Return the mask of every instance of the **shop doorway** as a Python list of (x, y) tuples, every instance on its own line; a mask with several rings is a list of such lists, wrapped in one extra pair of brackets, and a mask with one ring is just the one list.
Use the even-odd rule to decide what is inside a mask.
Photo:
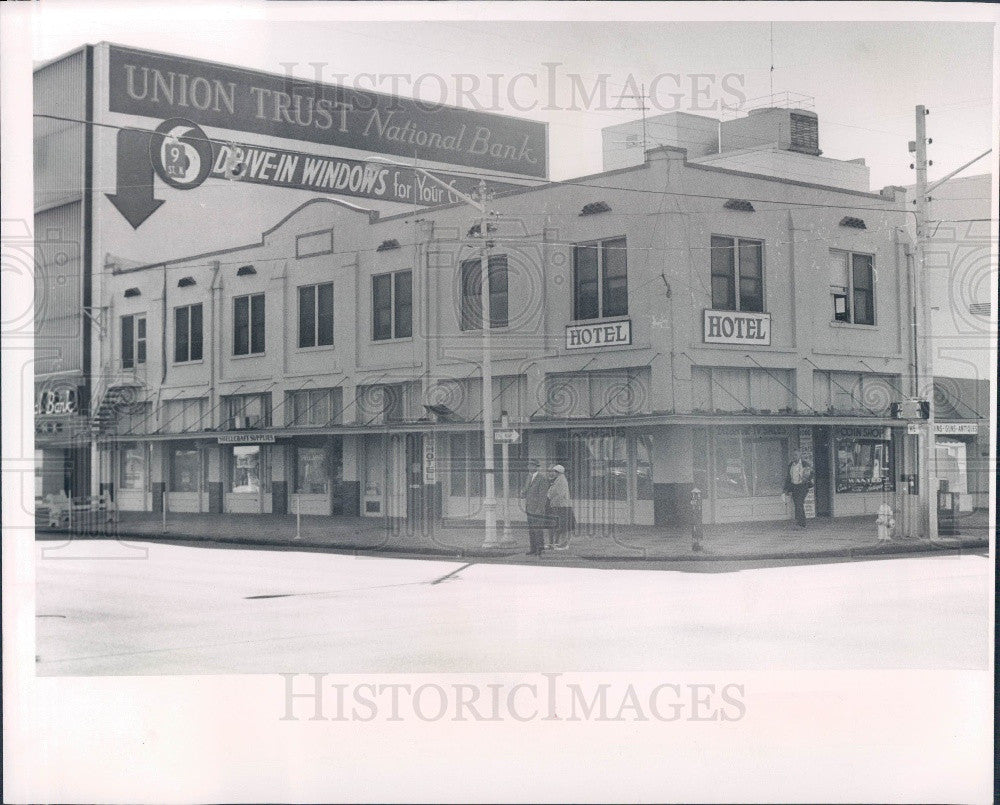
[(816, 517), (830, 517), (832, 512), (831, 442), (829, 429), (824, 427), (817, 427), (813, 430), (814, 486)]
[(415, 526), (423, 521), (425, 510), (423, 468), (423, 434), (406, 434), (405, 451), (406, 479), (406, 516), (409, 523)]

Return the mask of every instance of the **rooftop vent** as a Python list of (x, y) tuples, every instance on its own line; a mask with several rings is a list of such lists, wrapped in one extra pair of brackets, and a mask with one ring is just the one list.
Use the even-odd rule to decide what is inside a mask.
[(579, 215), (584, 216), (608, 212), (612, 209), (606, 202), (602, 201), (590, 203), (584, 206)]
[(809, 154), (817, 155), (820, 153), (818, 143), (818, 117), (814, 114), (804, 114), (792, 111), (789, 116), (790, 122), (790, 143), (789, 150), (798, 151)]

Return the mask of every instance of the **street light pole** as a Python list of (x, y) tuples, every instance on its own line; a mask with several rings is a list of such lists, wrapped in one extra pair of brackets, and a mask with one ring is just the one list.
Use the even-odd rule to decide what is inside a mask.
[(495, 492), (494, 433), (492, 379), (491, 334), (492, 327), (489, 280), (489, 254), (490, 248), (488, 218), (486, 210), (486, 184), (484, 179), (479, 180), (480, 215), (479, 233), (482, 241), (480, 260), (480, 287), (482, 324), (482, 382), (484, 437), (484, 498), (483, 502), (484, 520), (484, 548), (493, 548), (499, 545), (497, 530), (497, 504)]
[(916, 108), (915, 173), (917, 287), (921, 304), (919, 308), (921, 323), (921, 344), (918, 350), (922, 364), (920, 373), (923, 392), (920, 396), (927, 398), (928, 412), (920, 439), (920, 486), (923, 491), (927, 528), (926, 533), (927, 539), (936, 539), (938, 535), (937, 510), (937, 497), (934, 482), (936, 478), (935, 466), (935, 416), (931, 316), (925, 258), (927, 234), (927, 156), (926, 117), (928, 113), (924, 106), (918, 104)]

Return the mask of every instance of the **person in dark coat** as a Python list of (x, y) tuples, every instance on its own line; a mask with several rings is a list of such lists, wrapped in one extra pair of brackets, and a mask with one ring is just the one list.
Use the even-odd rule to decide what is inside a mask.
[(811, 464), (803, 459), (800, 450), (796, 449), (793, 453), (792, 460), (789, 464), (786, 473), (783, 497), (790, 495), (794, 506), (794, 515), (797, 527), (806, 528), (806, 517), (804, 507), (805, 500), (812, 485), (813, 470)]
[(548, 494), (550, 483), (546, 473), (542, 472), (538, 461), (532, 459), (529, 463), (532, 473), (524, 492), (529, 540), (529, 555), (541, 556), (543, 551), (545, 532), (548, 522), (547, 512)]

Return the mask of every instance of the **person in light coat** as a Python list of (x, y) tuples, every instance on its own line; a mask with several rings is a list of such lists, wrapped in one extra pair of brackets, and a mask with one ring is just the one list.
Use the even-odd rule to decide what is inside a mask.
[(554, 524), (555, 529), (553, 537), (554, 547), (558, 550), (566, 550), (569, 546), (569, 533), (572, 527), (572, 512), (569, 488), (563, 465), (555, 464), (550, 471), (551, 484), (548, 491), (548, 500), (550, 515)]

